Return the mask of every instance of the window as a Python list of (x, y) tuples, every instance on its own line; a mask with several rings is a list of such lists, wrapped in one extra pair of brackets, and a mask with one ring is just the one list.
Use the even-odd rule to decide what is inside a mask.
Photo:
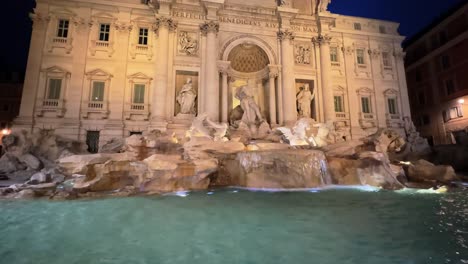
[(422, 118), (422, 125), (429, 125), (430, 123), (430, 117), (427, 115), (423, 115)]
[(418, 83), (422, 81), (422, 78), (421, 73), (418, 69), (415, 74), (416, 83), (417, 81)]
[(49, 85), (48, 90), (47, 99), (54, 100), (59, 100), (60, 98), (61, 89), (62, 83), (62, 79), (49, 79)]
[(138, 104), (143, 104), (145, 101), (145, 85), (143, 84), (135, 84), (134, 87), (133, 99), (133, 103)]
[(443, 31), (439, 32), (439, 41), (440, 45), (444, 45), (447, 41), (447, 35), (446, 31)]
[(445, 70), (449, 68), (450, 68), (450, 57), (448, 55), (444, 55), (442, 56), (441, 57), (441, 65), (443, 70)]
[(140, 28), (139, 31), (139, 37), (138, 44), (141, 45), (148, 45), (148, 28)]
[(95, 81), (93, 84), (92, 90), (91, 101), (100, 102), (104, 101), (104, 94), (105, 86), (105, 82)]
[(367, 114), (370, 113), (371, 113), (371, 111), (370, 98), (368, 97), (361, 97), (361, 100), (362, 112)]
[(454, 83), (452, 79), (449, 79), (445, 81), (446, 94), (449, 95), (450, 95), (456, 92), (455, 88)]
[(443, 113), (444, 121), (447, 122), (453, 119), (454, 119), (458, 118), (463, 117), (463, 113), (461, 107), (452, 107), (447, 111), (443, 111)]
[(389, 52), (382, 52), (382, 56), (383, 64), (385, 68), (390, 68), (392, 67), (391, 58)]
[(330, 47), (330, 59), (332, 63), (337, 63), (338, 61), (338, 48), (336, 47)]
[(62, 38), (66, 38), (68, 37), (69, 25), (69, 20), (61, 19), (60, 19), (58, 24), (57, 37)]
[(396, 115), (398, 113), (397, 108), (397, 102), (396, 98), (389, 98), (387, 99), (388, 107), (388, 113), (394, 115)]
[(335, 112), (340, 113), (344, 112), (343, 101), (343, 96), (334, 96), (334, 106)]
[(424, 91), (419, 91), (417, 97), (419, 105), (425, 105), (426, 103), (426, 99)]
[(361, 30), (361, 24), (359, 23), (354, 23), (354, 29), (357, 30)]
[(356, 50), (357, 56), (357, 63), (361, 65), (364, 65), (365, 64), (364, 55), (364, 49), (358, 49)]
[(382, 34), (386, 34), (386, 27), (382, 25), (380, 25), (379, 28), (379, 32)]
[(100, 24), (99, 38), (99, 42), (100, 41), (108, 42), (109, 40), (110, 28), (110, 24)]
[(142, 135), (143, 133), (144, 132), (136, 131), (130, 131), (129, 135), (130, 133), (130, 136), (135, 135)]

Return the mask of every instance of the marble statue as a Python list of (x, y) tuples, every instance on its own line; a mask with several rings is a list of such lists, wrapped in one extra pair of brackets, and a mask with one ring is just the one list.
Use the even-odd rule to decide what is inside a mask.
[(403, 118), (404, 122), (404, 128), (406, 136), (406, 139), (410, 146), (411, 151), (415, 153), (427, 153), (431, 152), (431, 149), (428, 143), (427, 139), (421, 137), (419, 133), (416, 129), (413, 122), (411, 121), (410, 117), (406, 116)]
[(314, 122), (314, 120), (306, 118), (302, 118), (296, 122), (295, 126), (291, 129), (286, 127), (281, 127), (277, 128), (289, 142), (290, 146), (308, 146), (317, 147), (318, 145), (313, 135), (310, 135), (309, 130), (310, 132), (311, 127)]
[(244, 112), (241, 121), (248, 125), (257, 123), (257, 121), (260, 123), (264, 121), (259, 108), (253, 97), (250, 93), (248, 86), (242, 86), (238, 88), (237, 88), (235, 96), (240, 102), (240, 105), (243, 111)]
[(194, 39), (191, 37), (190, 36), (188, 32), (182, 32), (180, 35), (179, 39), (180, 49), (181, 52), (186, 54), (187, 55), (193, 55), (197, 53), (198, 51), (198, 41)]
[(281, 0), (277, 1), (279, 6), (283, 6), (288, 7), (292, 6), (290, 4), (290, 0)]
[(228, 125), (223, 123), (219, 124), (209, 119), (208, 114), (204, 113), (196, 117), (193, 121), (190, 130), (186, 132), (186, 137), (190, 138), (197, 137), (205, 137), (211, 139), (215, 141), (227, 141), (226, 135), (228, 129)]
[(309, 84), (305, 84), (304, 89), (301, 90), (297, 96), (297, 101), (299, 112), (299, 116), (301, 117), (310, 118), (311, 116), (311, 103), (312, 101), (315, 97), (315, 91), (313, 94), (310, 90)]
[(328, 6), (331, 2), (331, 0), (321, 0), (319, 1), (318, 10), (320, 12), (327, 12)]
[(188, 77), (186, 82), (181, 89), (177, 97), (177, 102), (179, 103), (180, 107), (180, 114), (195, 114), (195, 101), (197, 97), (197, 95), (194, 89), (193, 90), (192, 79)]

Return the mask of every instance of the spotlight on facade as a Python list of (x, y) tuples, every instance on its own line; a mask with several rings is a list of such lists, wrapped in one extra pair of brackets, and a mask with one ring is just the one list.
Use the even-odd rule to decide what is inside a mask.
[(464, 104), (465, 102), (465, 100), (463, 99), (459, 99), (458, 102), (460, 104)]

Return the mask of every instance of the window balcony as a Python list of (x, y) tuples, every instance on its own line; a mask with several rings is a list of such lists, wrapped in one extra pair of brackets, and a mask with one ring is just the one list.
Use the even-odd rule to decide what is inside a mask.
[(136, 59), (137, 55), (141, 55), (146, 56), (149, 61), (152, 60), (153, 56), (153, 48), (151, 45), (133, 44), (130, 48), (130, 55), (132, 59)]
[(125, 107), (124, 116), (126, 120), (128, 120), (132, 119), (132, 116), (139, 116), (143, 118), (143, 120), (148, 120), (150, 112), (149, 111), (149, 106), (148, 104), (134, 103), (127, 103)]
[(349, 113), (345, 112), (335, 112), (336, 118), (338, 120), (345, 120), (349, 119)]
[(82, 103), (82, 114), (83, 118), (88, 118), (90, 114), (96, 114), (101, 117), (99, 118), (105, 119), (109, 116), (108, 102), (102, 101), (87, 101)]
[(365, 129), (369, 128), (373, 128), (377, 126), (377, 122), (375, 114), (371, 113), (362, 113), (361, 111), (359, 122), (362, 128)]
[(402, 118), (400, 114), (393, 114), (387, 113), (386, 116), (386, 122), (388, 127), (392, 127), (397, 128), (402, 126), (403, 124)]
[(101, 51), (107, 53), (107, 54), (110, 58), (115, 53), (114, 44), (113, 42), (107, 41), (92, 40), (91, 43), (90, 47), (90, 51), (92, 56), (95, 56), (97, 51)]
[(58, 37), (54, 37), (49, 40), (47, 51), (48, 49), (48, 52), (52, 53), (54, 49), (65, 49), (66, 53), (69, 54), (70, 54), (73, 48), (72, 44), (73, 40), (72, 38), (68, 37), (69, 38)]
[(39, 99), (37, 103), (36, 110), (36, 115), (39, 117), (43, 117), (46, 112), (56, 113), (57, 118), (58, 117), (63, 117), (65, 112), (64, 101), (65, 100), (55, 99)]

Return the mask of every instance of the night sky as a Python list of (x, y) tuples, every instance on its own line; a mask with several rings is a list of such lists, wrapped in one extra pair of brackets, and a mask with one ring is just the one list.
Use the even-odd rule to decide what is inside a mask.
[[(395, 21), (401, 23), (400, 29), (400, 33), (405, 36), (412, 36), (423, 29), (435, 19), (452, 7), (466, 0), (332, 0), (329, 10), (334, 13)], [(34, 0), (3, 0), (0, 12), (0, 21), (3, 26), (2, 31), (3, 38), (0, 42), (0, 71), (24, 71), (27, 59), (31, 29), (31, 22), (29, 21), (28, 14), (34, 6)]]

